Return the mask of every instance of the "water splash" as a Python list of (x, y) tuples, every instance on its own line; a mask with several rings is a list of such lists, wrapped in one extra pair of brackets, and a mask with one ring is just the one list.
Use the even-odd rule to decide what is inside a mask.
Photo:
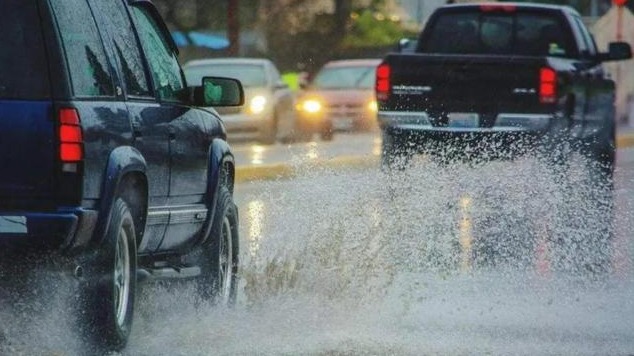
[[(241, 213), (242, 259), (239, 304), (231, 310), (199, 303), (190, 285), (144, 285), (140, 292), (132, 340), (123, 355), (314, 355), (524, 354), (624, 354), (634, 349), (634, 312), (631, 240), (633, 213), (629, 178), (620, 175), (616, 188), (613, 239), (600, 239), (612, 233), (606, 214), (610, 208), (603, 190), (595, 188), (586, 175), (583, 162), (574, 162), (564, 170), (554, 170), (538, 159), (528, 157), (520, 160), (473, 164), (413, 160), (411, 168), (387, 174), (376, 169), (348, 172), (298, 164), (299, 176), (291, 181), (263, 182), (235, 189)], [(53, 355), (82, 355), (71, 332), (64, 331), (65, 308), (52, 305), (38, 320), (21, 315), (17, 307), (2, 305), (3, 335), (0, 349), (32, 354)]]

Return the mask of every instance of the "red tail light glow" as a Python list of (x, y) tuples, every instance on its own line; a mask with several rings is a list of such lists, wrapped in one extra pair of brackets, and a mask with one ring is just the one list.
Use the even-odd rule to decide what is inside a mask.
[(548, 67), (540, 68), (539, 79), (540, 77), (539, 88), (539, 95), (540, 103), (547, 104), (551, 104), (556, 102), (557, 98), (557, 74), (553, 69)]
[(492, 12), (499, 11), (508, 12), (512, 12), (516, 11), (516, 6), (514, 5), (498, 4), (482, 4), (479, 9), (483, 12)]
[(389, 99), (391, 87), (390, 79), (391, 71), (389, 64), (383, 63), (377, 67), (376, 74), (376, 79), (375, 88), (377, 100), (381, 101), (385, 101)]
[(58, 131), (60, 159), (63, 163), (75, 163), (83, 160), (83, 137), (81, 128), (79, 115), (76, 109), (72, 108), (63, 108), (59, 110), (59, 131)]

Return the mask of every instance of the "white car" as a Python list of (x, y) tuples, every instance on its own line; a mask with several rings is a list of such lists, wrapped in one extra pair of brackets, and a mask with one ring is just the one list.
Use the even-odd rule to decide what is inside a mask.
[(188, 85), (200, 85), (203, 77), (211, 76), (235, 78), (241, 81), (245, 92), (245, 103), (244, 107), (222, 108), (213, 108), (221, 114), (230, 138), (247, 137), (256, 139), (265, 144), (273, 144), (278, 139), (286, 139), (292, 136), (295, 123), (295, 100), (293, 94), (286, 83), (284, 83), (278, 70), (270, 60), (259, 58), (213, 58), (189, 61), (185, 64), (184, 71)]

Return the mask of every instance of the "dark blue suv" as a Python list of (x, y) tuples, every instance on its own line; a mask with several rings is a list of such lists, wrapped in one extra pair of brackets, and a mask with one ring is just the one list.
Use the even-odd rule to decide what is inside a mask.
[(80, 282), (78, 315), (88, 339), (107, 350), (124, 348), (131, 329), (137, 279), (186, 278), (193, 280), (203, 299), (228, 304), (235, 300), (238, 262), (238, 211), (233, 201), (234, 161), (221, 119), (214, 110), (197, 107), (241, 106), (245, 96), (239, 81), (209, 76), (193, 86), (187, 85), (177, 58), (178, 51), (153, 4), (146, 0), (2, 0), (3, 21), (0, 42), (0, 259), (5, 267), (24, 262), (22, 255), (57, 256), (66, 261)]

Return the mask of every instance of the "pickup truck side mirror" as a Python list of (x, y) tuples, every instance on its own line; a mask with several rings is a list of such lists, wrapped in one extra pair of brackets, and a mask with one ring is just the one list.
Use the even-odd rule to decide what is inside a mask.
[(608, 53), (600, 53), (599, 56), (601, 61), (613, 61), (626, 60), (632, 58), (632, 50), (630, 45), (626, 42), (611, 42), (609, 44)]
[(211, 106), (216, 107), (221, 107), (240, 106), (244, 104), (244, 90), (239, 80), (233, 78), (215, 77), (204, 77), (202, 81), (202, 87), (195, 87), (193, 91), (193, 99), (194, 105), (198, 106), (207, 107)]
[(400, 53), (414, 53), (416, 49), (417, 45), (417, 40), (406, 38), (400, 39), (397, 45), (397, 51)]

